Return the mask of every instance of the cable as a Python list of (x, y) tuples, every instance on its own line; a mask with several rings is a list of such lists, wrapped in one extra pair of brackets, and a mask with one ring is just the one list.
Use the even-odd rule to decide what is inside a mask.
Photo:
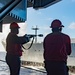
[(30, 49), (32, 47), (34, 40), (34, 36), (32, 40), (32, 41), (29, 47), (27, 48), (25, 48), (22, 44), (22, 48), (26, 50)]

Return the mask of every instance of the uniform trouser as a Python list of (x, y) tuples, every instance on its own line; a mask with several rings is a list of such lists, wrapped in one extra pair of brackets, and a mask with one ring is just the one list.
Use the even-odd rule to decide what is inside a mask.
[(66, 65), (66, 63), (64, 62), (55, 62), (49, 61), (45, 61), (45, 68), (47, 72), (47, 75), (68, 75), (68, 71)]
[(10, 75), (19, 75), (20, 69), (20, 57), (19, 56), (11, 55), (7, 54), (6, 57), (6, 62), (9, 67), (10, 71)]

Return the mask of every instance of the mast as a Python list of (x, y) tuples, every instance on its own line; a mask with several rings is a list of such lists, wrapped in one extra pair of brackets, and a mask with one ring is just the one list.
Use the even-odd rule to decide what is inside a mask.
[(35, 43), (37, 43), (37, 38), (38, 34), (37, 36), (37, 30), (39, 30), (39, 28), (37, 26), (37, 24), (35, 28), (32, 28), (32, 30), (35, 30), (35, 35), (36, 35), (35, 39)]

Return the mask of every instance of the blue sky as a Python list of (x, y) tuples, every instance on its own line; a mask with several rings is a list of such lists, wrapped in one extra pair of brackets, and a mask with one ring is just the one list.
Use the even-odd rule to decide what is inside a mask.
[(75, 38), (75, 9), (74, 11), (75, 7), (75, 0), (63, 0), (59, 2), (44, 9), (42, 9), (36, 10), (32, 8), (28, 8), (27, 11), (27, 23), (26, 21), (27, 25), (27, 33), (34, 33), (34, 31), (30, 28), (35, 27), (36, 27), (37, 24), (38, 29), (39, 27), (38, 34), (41, 33), (45, 36), (44, 37), (49, 33), (51, 33), (51, 29), (49, 27), (51, 23), (54, 19), (58, 19), (61, 20), (62, 24), (66, 27), (64, 27), (62, 32), (68, 34), (71, 38)]

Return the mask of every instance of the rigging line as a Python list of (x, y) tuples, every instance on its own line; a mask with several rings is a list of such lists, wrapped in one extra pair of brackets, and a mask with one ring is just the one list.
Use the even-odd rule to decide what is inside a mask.
[(21, 66), (21, 67), (29, 69), (40, 72), (45, 73), (47, 72), (45, 71), (43, 71), (39, 69), (35, 69), (30, 67)]
[(32, 41), (29, 47), (27, 48), (25, 48), (22, 44), (22, 48), (26, 50), (30, 49), (32, 47), (34, 40), (34, 36), (32, 40)]
[(1, 62), (7, 62), (5, 61), (0, 59)]

